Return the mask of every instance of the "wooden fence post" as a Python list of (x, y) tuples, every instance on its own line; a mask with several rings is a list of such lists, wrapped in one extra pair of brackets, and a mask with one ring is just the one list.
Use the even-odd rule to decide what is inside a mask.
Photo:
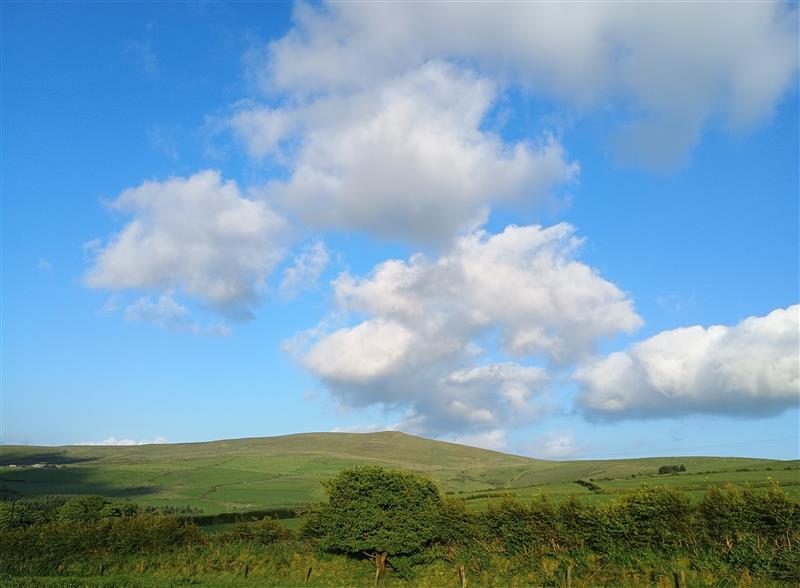
[(459, 569), (459, 574), (461, 586), (461, 588), (466, 588), (467, 586), (467, 579), (466, 575), (465, 566), (460, 564)]
[(312, 567), (309, 567), (305, 576), (305, 583), (308, 583), (310, 579), (312, 572)]

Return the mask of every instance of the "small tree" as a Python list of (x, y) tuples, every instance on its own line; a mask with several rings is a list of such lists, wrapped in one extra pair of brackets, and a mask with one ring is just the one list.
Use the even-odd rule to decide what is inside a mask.
[(383, 577), (388, 557), (395, 555), (410, 555), (420, 551), (436, 539), (442, 511), (442, 499), (438, 489), (432, 481), (412, 473), (372, 466), (363, 466), (344, 471), (322, 483), (329, 500), (311, 512), (303, 534), (316, 537), (324, 549), (347, 554), (368, 556), (376, 565), (375, 584)]
[(39, 522), (43, 522), (45, 518), (43, 514), (34, 510), (23, 504), (16, 503), (15, 501), (0, 501), (0, 531), (8, 530), (19, 527), (24, 527)]
[(109, 501), (100, 496), (94, 495), (85, 495), (71, 498), (55, 511), (55, 519), (62, 522), (83, 522), (85, 523), (96, 522), (103, 518), (103, 509), (108, 506)]

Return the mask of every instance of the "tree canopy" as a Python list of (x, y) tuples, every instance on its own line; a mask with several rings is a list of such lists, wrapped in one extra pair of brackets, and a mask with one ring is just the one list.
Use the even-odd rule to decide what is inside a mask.
[(432, 481), (412, 473), (373, 466), (365, 466), (343, 471), (323, 483), (328, 499), (310, 516), (305, 532), (317, 537), (325, 549), (344, 553), (377, 556), (403, 555), (418, 552), (437, 538), (442, 508), (442, 497), (437, 487)]

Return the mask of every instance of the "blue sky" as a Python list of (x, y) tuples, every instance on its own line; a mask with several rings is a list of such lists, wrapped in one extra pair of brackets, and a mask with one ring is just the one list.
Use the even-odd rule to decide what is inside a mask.
[(682, 454), (752, 455), (798, 458), (798, 250), (798, 119), (796, 6), (779, 3), (644, 5), (623, 12), (615, 5), (508, 5), (487, 15), (488, 5), (177, 3), (8, 3), (2, 3), (2, 443), (49, 444), (204, 440), (334, 430), (399, 430), (540, 457), (560, 458)]

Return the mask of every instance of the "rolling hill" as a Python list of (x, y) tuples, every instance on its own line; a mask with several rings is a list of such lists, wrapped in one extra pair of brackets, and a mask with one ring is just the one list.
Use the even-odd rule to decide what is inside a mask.
[[(701, 494), (709, 483), (750, 484), (757, 488), (765, 486), (770, 478), (777, 479), (790, 494), (800, 494), (800, 462), (742, 458), (690, 457), (581, 461), (547, 461), (421, 438), (397, 432), (373, 433), (310, 433), (276, 437), (215, 441), (211, 442), (120, 447), (98, 446), (65, 446), (57, 447), (5, 446), (0, 449), (0, 492), (5, 498), (47, 494), (95, 494), (132, 500), (147, 506), (192, 506), (208, 513), (249, 510), (305, 504), (323, 499), (320, 480), (355, 464), (377, 464), (411, 470), (436, 479), (444, 492), (465, 497), (471, 506), (479, 507), (496, 496), (511, 492), (524, 497), (542, 493), (558, 497), (574, 494), (601, 501), (645, 482), (676, 486), (690, 493)], [(679, 475), (660, 476), (656, 473), (661, 465), (683, 464), (688, 471)], [(574, 481), (591, 478), (603, 491), (595, 494)]]

